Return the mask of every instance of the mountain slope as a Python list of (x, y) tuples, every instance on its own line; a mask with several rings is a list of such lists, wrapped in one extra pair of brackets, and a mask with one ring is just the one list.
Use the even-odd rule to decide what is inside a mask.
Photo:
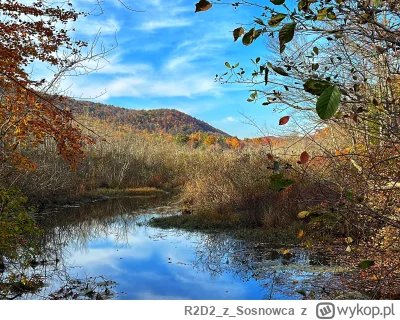
[(145, 110), (129, 109), (98, 103), (69, 99), (65, 102), (65, 107), (68, 107), (74, 114), (85, 115), (109, 121), (118, 124), (125, 125), (129, 125), (138, 130), (146, 130), (150, 132), (156, 132), (160, 131), (174, 135), (179, 133), (188, 134), (199, 132), (204, 132), (216, 135), (229, 136), (228, 134), (218, 129), (213, 127), (207, 123), (174, 109), (163, 109)]

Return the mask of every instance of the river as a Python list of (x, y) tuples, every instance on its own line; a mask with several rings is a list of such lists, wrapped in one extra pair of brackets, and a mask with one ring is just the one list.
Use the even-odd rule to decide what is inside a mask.
[(290, 248), (290, 254), (283, 255), (281, 246), (261, 243), (251, 243), (233, 238), (229, 235), (222, 233), (189, 232), (180, 230), (163, 230), (148, 226), (149, 220), (160, 215), (177, 214), (177, 209), (167, 198), (148, 198), (124, 198), (64, 207), (39, 217), (39, 223), (45, 231), (41, 245), (42, 253), (30, 267), (32, 274), (38, 274), (43, 280), (43, 286), (33, 294), (25, 294), (19, 297), (23, 299), (79, 299), (83, 298), (98, 299), (196, 299), (208, 300), (231, 299), (240, 300), (325, 298), (333, 284), (337, 283), (339, 273), (320, 256), (311, 254), (302, 248)]

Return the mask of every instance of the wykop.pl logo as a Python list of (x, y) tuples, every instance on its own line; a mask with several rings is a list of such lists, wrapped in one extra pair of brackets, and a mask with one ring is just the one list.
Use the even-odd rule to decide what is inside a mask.
[(322, 319), (331, 319), (335, 317), (335, 305), (331, 303), (318, 303), (316, 307), (316, 312), (317, 318)]

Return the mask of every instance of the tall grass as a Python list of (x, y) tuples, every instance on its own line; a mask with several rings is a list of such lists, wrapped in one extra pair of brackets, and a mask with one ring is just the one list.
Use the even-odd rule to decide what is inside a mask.
[[(86, 119), (91, 128), (100, 134), (99, 141), (86, 149), (86, 158), (75, 172), (60, 158), (56, 156), (56, 145), (49, 140), (35, 149), (24, 148), (22, 151), (37, 163), (36, 171), (24, 172), (3, 166), (0, 170), (1, 181), (7, 186), (19, 187), (31, 200), (38, 203), (71, 200), (87, 196), (99, 188), (120, 189), (144, 187), (154, 187), (172, 191), (179, 191), (181, 205), (206, 219), (236, 219), (244, 225), (254, 227), (273, 227), (286, 226), (294, 221), (298, 212), (320, 197), (320, 191), (314, 182), (306, 177), (300, 172), (289, 168), (280, 170), (286, 177), (295, 181), (294, 185), (286, 190), (278, 192), (269, 188), (270, 177), (273, 172), (273, 160), (267, 158), (267, 153), (271, 153), (271, 146), (250, 146), (233, 150), (215, 147), (207, 148), (194, 148), (176, 143), (174, 139), (168, 139), (161, 135), (137, 133), (131, 129), (123, 126), (114, 126), (104, 122)], [(283, 163), (287, 160), (293, 162), (290, 155), (279, 160)]]

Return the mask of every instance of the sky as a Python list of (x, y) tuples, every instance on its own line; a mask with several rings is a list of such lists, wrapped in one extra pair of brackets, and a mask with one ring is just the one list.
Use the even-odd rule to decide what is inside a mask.
[[(100, 64), (98, 70), (87, 75), (69, 78), (64, 81), (63, 86), (68, 88), (68, 93), (75, 97), (132, 109), (152, 109), (165, 108), (176, 109), (204, 121), (232, 135), (240, 138), (261, 136), (260, 132), (255, 126), (248, 124), (248, 118), (254, 120), (257, 125), (263, 128), (266, 134), (277, 134), (279, 119), (283, 114), (273, 112), (271, 107), (262, 107), (261, 102), (253, 103), (247, 102), (251, 86), (223, 84), (214, 81), (215, 75), (228, 71), (225, 61), (233, 65), (238, 62), (244, 67), (253, 65), (249, 58), (265, 57), (269, 54), (264, 40), (260, 38), (253, 44), (246, 47), (239, 41), (233, 42), (232, 30), (246, 23), (252, 22), (257, 13), (254, 9), (240, 7), (236, 9), (228, 5), (214, 5), (209, 11), (195, 13), (195, 4), (198, 0), (178, 0), (174, 1), (152, 0), (123, 0), (126, 6), (144, 12), (131, 12), (117, 0), (102, 0), (102, 14), (95, 0), (75, 0), (71, 1), (78, 10), (93, 11), (90, 16), (79, 20), (74, 27), (76, 31), (70, 34), (75, 38), (92, 42), (99, 31), (100, 35), (97, 50), (102, 44), (106, 50), (118, 44)], [(244, 25), (245, 29), (249, 29), (253, 25)]]

